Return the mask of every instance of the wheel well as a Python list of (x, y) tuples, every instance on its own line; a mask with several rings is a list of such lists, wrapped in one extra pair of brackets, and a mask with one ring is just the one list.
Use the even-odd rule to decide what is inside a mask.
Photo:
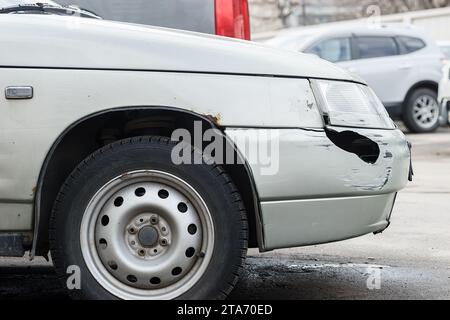
[(432, 90), (436, 92), (437, 93), (438, 92), (439, 84), (433, 81), (422, 81), (417, 83), (412, 87), (410, 88), (404, 100), (403, 107), (404, 109), (406, 106), (410, 96), (412, 95), (415, 90), (422, 88), (427, 88)]
[[(71, 126), (59, 137), (48, 154), (39, 177), (35, 208), (36, 227), (32, 254), (39, 256), (44, 256), (48, 254), (48, 234), (49, 222), (53, 204), (64, 181), (82, 160), (95, 151), (108, 144), (121, 139), (145, 135), (156, 135), (170, 137), (174, 129), (183, 128), (193, 133), (195, 121), (201, 121), (203, 130), (214, 128), (221, 129), (217, 118), (210, 116), (204, 116), (191, 112), (174, 108), (158, 107), (131, 107), (113, 109), (94, 114), (82, 119)], [(245, 161), (241, 162), (237, 161), (234, 165), (224, 165), (225, 170), (229, 173), (241, 194), (247, 211), (249, 226), (249, 247), (258, 247), (258, 240), (263, 238), (256, 232), (261, 232), (261, 228), (258, 228), (259, 218), (259, 200), (251, 171)], [(225, 145), (233, 144), (224, 135)], [(233, 145), (237, 157), (242, 157)]]

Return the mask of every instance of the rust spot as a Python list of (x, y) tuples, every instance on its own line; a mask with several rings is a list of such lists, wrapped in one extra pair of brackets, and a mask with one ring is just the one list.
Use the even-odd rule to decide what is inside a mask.
[(222, 117), (223, 116), (219, 113), (215, 115), (213, 115), (207, 114), (206, 117), (216, 124), (220, 126), (222, 124), (220, 124)]

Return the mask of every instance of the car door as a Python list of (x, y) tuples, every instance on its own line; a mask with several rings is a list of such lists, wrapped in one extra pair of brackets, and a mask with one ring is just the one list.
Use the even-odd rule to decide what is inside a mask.
[(377, 36), (371, 35), (369, 36), (360, 35), (352, 37), (352, 44), (353, 60), (347, 63), (341, 63), (340, 65), (349, 71), (358, 75), (364, 79), (373, 89), (385, 105), (401, 103), (403, 101), (402, 90), (403, 85), (401, 80), (405, 79), (405, 75), (413, 66), (409, 61), (405, 60), (403, 55), (401, 55), (395, 38), (390, 36)]
[(315, 42), (304, 50), (302, 50), (306, 53), (313, 54), (333, 63), (340, 63), (352, 60), (352, 53), (350, 36), (338, 36), (335, 37), (324, 39)]

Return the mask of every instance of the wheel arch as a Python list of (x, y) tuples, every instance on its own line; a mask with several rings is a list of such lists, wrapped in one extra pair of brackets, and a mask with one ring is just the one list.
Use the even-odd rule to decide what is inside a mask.
[(229, 174), (242, 195), (248, 216), (249, 228), (249, 246), (264, 249), (263, 231), (261, 226), (260, 203), (251, 169), (246, 160), (232, 142), (221, 129), (218, 117), (211, 115), (203, 115), (190, 111), (173, 107), (157, 106), (134, 106), (113, 108), (100, 111), (81, 118), (66, 128), (55, 141), (47, 154), (41, 169), (38, 179), (34, 209), (34, 217), (35, 225), (31, 257), (38, 256), (46, 256), (49, 250), (48, 239), (49, 222), (54, 202), (64, 181), (73, 169), (86, 157), (106, 144), (125, 138), (136, 136), (157, 134), (170, 137), (171, 132), (180, 127), (193, 130), (190, 126), (196, 121), (202, 121), (204, 130), (213, 128), (221, 131), (227, 145), (232, 147), (243, 165), (224, 165), (225, 169)]

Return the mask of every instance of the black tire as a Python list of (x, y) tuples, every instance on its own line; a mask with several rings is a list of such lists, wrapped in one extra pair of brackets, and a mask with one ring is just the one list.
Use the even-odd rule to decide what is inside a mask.
[(243, 267), (246, 255), (248, 242), (248, 227), (245, 209), (240, 194), (228, 175), (220, 166), (212, 164), (190, 165), (174, 165), (171, 160), (171, 152), (175, 144), (165, 137), (137, 137), (116, 142), (105, 147), (86, 158), (69, 176), (62, 187), (53, 208), (49, 234), (51, 253), (57, 272), (66, 287), (67, 276), (67, 268), (74, 265), (79, 266), (81, 273), (81, 290), (68, 290), (70, 297), (78, 299), (91, 299), (108, 300), (117, 298), (105, 290), (92, 275), (84, 261), (80, 245), (80, 229), (83, 213), (91, 198), (104, 184), (125, 172), (140, 170), (157, 170), (167, 172), (189, 182), (203, 198), (210, 211), (214, 225), (214, 242), (213, 255), (205, 272), (197, 283), (177, 299), (225, 299), (236, 284)]
[(440, 125), (439, 120), (439, 116), (433, 124), (429, 126), (424, 126), (420, 123), (414, 119), (414, 105), (417, 100), (421, 97), (425, 96), (432, 97), (435, 101), (438, 106), (437, 97), (437, 93), (433, 90), (426, 88), (420, 88), (411, 93), (406, 101), (403, 113), (403, 121), (406, 126), (410, 132), (415, 133), (430, 133), (436, 131)]

